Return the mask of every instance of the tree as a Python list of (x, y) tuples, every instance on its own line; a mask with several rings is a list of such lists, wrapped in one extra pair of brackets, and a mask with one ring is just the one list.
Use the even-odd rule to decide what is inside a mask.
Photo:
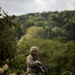
[(33, 27), (31, 27), (27, 30), (27, 34), (25, 35), (27, 39), (29, 35), (30, 38), (28, 38), (33, 40), (34, 39), (42, 38), (44, 33), (44, 29), (41, 27), (31, 26)]
[(60, 29), (62, 28), (57, 27), (53, 27), (52, 30), (52, 34), (53, 32), (54, 37), (60, 37), (64, 34), (64, 30)]
[[(2, 12), (2, 10), (0, 9), (0, 13), (2, 14), (0, 16), (2, 16), (2, 18), (0, 18), (0, 66), (2, 62), (5, 61), (6, 59), (10, 59), (14, 57), (16, 52), (16, 43), (17, 43), (17, 36), (16, 36), (16, 24), (14, 24), (11, 20), (12, 17), (10, 17), (4, 11)], [(1, 13), (2, 12), (2, 13)]]

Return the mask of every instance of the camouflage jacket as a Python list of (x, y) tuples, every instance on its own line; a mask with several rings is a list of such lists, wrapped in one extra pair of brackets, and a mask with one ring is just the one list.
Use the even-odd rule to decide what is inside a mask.
[(31, 73), (38, 72), (39, 72), (38, 65), (39, 58), (37, 59), (31, 55), (29, 55), (28, 57), (27, 55), (26, 61), (27, 69), (27, 73), (33, 72)]

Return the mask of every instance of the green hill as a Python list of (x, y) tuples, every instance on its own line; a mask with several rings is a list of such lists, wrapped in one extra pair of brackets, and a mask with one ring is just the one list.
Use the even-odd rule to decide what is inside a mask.
[[(26, 58), (29, 53), (30, 48), (35, 45), (36, 46), (37, 46), (39, 50), (39, 54), (38, 54), (42, 62), (42, 65), (46, 67), (48, 70), (47, 74), (45, 75), (74, 75), (75, 73), (75, 10), (71, 11), (67, 11), (57, 12), (59, 11), (51, 12), (50, 11), (48, 12), (36, 13), (32, 13), (19, 16), (9, 16), (4, 12), (3, 18), (0, 18), (0, 74), (3, 75), (8, 75), (14, 73), (12, 74), (21, 75), (26, 75), (26, 66), (25, 61), (26, 63)], [(5, 70), (3, 69), (5, 64), (7, 65), (7, 69), (5, 66)], [(2, 15), (1, 13), (0, 17)]]
[(63, 37), (67, 40), (75, 40), (75, 32), (74, 34), (75, 30), (75, 10), (73, 11), (64, 11), (60, 12), (54, 11), (56, 12), (49, 12), (51, 11), (47, 12), (37, 13), (32, 13), (24, 15), (19, 16), (12, 20), (14, 21), (14, 22), (18, 24), (19, 28), (18, 29), (18, 37), (21, 38), (21, 36), (26, 34), (26, 30), (28, 30), (28, 28), (33, 27), (31, 26), (42, 27), (43, 30), (44, 28), (44, 31), (43, 36), (44, 34), (43, 38), (48, 39), (52, 39), (57, 38), (61, 37), (59, 38)]

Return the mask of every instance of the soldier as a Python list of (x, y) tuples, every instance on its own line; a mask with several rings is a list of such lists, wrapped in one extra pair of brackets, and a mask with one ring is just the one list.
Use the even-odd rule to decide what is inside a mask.
[[(39, 75), (39, 71), (40, 73), (38, 66), (39, 65), (41, 65), (41, 62), (38, 57), (36, 57), (38, 52), (38, 48), (36, 46), (32, 46), (34, 47), (31, 47), (30, 51), (30, 55), (28, 55), (26, 59), (27, 71), (27, 75)], [(44, 72), (44, 70), (41, 71)]]

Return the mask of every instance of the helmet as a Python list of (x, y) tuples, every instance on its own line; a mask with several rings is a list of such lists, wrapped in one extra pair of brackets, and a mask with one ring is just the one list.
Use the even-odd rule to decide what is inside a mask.
[(34, 51), (38, 51), (38, 48), (36, 46), (32, 46), (30, 49), (30, 53), (33, 53)]

